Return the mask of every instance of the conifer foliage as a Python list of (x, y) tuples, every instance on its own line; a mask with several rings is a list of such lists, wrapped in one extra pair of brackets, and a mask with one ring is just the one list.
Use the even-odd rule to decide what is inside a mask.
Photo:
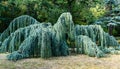
[[(110, 53), (112, 51), (116, 51), (120, 49), (119, 45), (113, 36), (111, 36), (104, 32), (100, 25), (85, 25), (87, 26), (79, 25), (75, 25), (75, 28), (72, 19), (72, 15), (68, 12), (66, 13), (64, 13), (59, 17), (57, 22), (52, 27), (52, 24), (50, 23), (41, 23), (37, 21), (33, 18), (29, 16), (25, 15), (21, 16), (17, 18), (12, 21), (7, 29), (1, 34), (0, 39), (0, 51), (1, 53), (6, 52), (12, 53), (7, 56), (7, 58), (10, 60), (14, 60), (14, 61), (25, 58), (35, 57), (48, 58), (54, 56), (65, 56), (69, 55), (69, 47), (70, 47), (67, 41), (68, 39), (71, 41), (75, 42), (75, 48), (77, 48), (76, 53), (85, 54), (94, 57), (102, 57), (105, 55), (106, 51)], [(111, 46), (112, 50), (108, 48), (110, 48)]]

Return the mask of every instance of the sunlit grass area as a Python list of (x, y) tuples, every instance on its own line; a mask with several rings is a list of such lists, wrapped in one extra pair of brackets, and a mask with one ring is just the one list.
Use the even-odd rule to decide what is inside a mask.
[[(1, 59), (0, 62), (0, 69), (118, 69), (120, 68), (119, 64), (120, 66), (120, 55), (109, 55), (109, 57), (100, 58), (90, 57), (89, 57), (85, 55), (71, 55), (73, 56), (61, 57), (53, 57), (46, 60), (46, 59), (37, 58), (25, 59), (17, 61), (18, 62), (9, 61), (5, 59)], [(0, 55), (0, 57), (6, 56), (4, 54), (2, 55)]]

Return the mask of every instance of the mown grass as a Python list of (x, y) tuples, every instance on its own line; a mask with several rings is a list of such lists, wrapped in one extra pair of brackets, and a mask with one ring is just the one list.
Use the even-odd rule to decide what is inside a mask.
[(91, 57), (90, 57), (86, 55), (73, 55), (75, 56), (60, 57), (53, 57), (46, 60), (45, 59), (37, 58), (25, 59), (14, 62), (13, 61), (9, 61), (5, 59), (1, 59), (0, 62), (0, 69), (120, 69), (120, 55), (109, 55), (110, 57), (101, 58)]

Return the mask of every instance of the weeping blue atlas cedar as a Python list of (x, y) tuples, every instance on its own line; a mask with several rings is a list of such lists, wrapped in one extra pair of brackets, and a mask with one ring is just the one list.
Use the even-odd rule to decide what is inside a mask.
[(69, 49), (70, 47), (68, 42), (66, 41), (68, 40), (73, 42), (76, 44), (73, 44), (76, 49), (76, 53), (90, 55), (88, 56), (97, 57), (102, 57), (107, 53), (111, 53), (111, 51), (113, 51), (118, 52), (116, 51), (120, 48), (118, 43), (113, 36), (111, 36), (103, 31), (103, 29), (98, 25), (75, 25), (74, 27), (74, 24), (72, 20), (72, 15), (68, 12), (62, 14), (61, 15), (58, 19), (58, 21), (52, 27), (51, 23), (41, 23), (39, 22), (35, 19), (29, 16), (25, 15), (19, 17), (14, 19), (10, 24), (8, 28), (0, 35), (0, 53), (4, 53), (7, 52), (11, 53), (6, 57), (10, 60), (14, 60), (14, 61), (25, 58), (38, 57), (44, 58), (48, 58), (54, 56), (65, 56), (69, 55)]

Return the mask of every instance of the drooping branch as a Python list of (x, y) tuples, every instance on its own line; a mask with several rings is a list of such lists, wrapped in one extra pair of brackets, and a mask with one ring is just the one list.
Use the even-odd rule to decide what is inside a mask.
[(118, 43), (114, 37), (104, 32), (100, 25), (76, 25), (74, 28), (74, 24), (72, 20), (72, 16), (71, 14), (67, 12), (68, 13), (64, 13), (59, 17), (57, 22), (52, 27), (51, 23), (40, 23), (34, 19), (28, 16), (24, 16), (19, 17), (12, 21), (10, 25), (4, 33), (2, 33), (0, 37), (2, 41), (0, 41), (0, 52), (8, 52), (12, 53), (8, 55), (8, 59), (11, 60), (15, 60), (15, 61), (20, 59), (27, 58), (35, 57), (48, 58), (54, 56), (65, 56), (69, 55), (69, 46), (67, 41), (68, 39), (75, 43), (76, 53), (85, 54), (95, 57), (102, 57), (107, 53), (116, 53), (119, 48), (120, 48)]

